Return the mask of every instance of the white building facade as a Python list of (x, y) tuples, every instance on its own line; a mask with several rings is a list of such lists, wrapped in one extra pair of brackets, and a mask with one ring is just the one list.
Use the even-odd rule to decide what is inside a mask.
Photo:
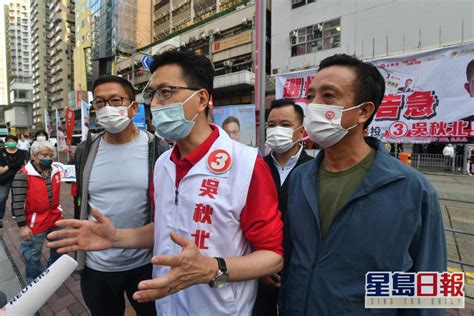
[(271, 38), (272, 60), (272, 74), (284, 73), (317, 66), (321, 60), (336, 53), (346, 53), (364, 59), (371, 59), (430, 49), (474, 41), (474, 2), (464, 0), (442, 1), (438, 0), (428, 1), (417, 0), (413, 1), (402, 0), (293, 0), (291, 1), (272, 1), (272, 34)]
[(6, 45), (8, 60), (9, 104), (5, 108), (5, 122), (12, 134), (27, 131), (32, 122), (33, 83), (32, 78), (31, 51), (31, 32), (29, 18), (30, 3), (29, 0), (9, 0), (8, 6), (7, 37), (7, 45)]

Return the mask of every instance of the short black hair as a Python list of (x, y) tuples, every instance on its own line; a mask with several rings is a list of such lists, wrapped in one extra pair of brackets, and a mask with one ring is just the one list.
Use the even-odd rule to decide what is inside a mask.
[(36, 140), (38, 136), (42, 135), (46, 136), (46, 140), (50, 139), (49, 138), (49, 137), (48, 133), (43, 129), (38, 130), (36, 131), (34, 136), (34, 140)]
[(14, 140), (12, 141), (18, 142), (18, 138), (14, 135), (7, 135), (5, 138), (5, 142), (8, 142), (10, 140)]
[(468, 63), (466, 70), (466, 74), (467, 80), (469, 83), (471, 79), (473, 74), (474, 68), (474, 59), (472, 60)]
[(268, 114), (274, 109), (283, 107), (288, 106), (292, 106), (296, 114), (300, 124), (303, 124), (304, 116), (304, 112), (302, 108), (297, 104), (293, 101), (290, 99), (284, 98), (282, 99), (277, 99), (272, 101), (271, 103), (270, 110)]
[(384, 97), (385, 89), (385, 82), (383, 77), (375, 66), (369, 63), (364, 62), (355, 57), (344, 54), (336, 54), (322, 60), (319, 66), (319, 70), (332, 66), (346, 66), (354, 70), (356, 79), (354, 84), (355, 94), (355, 103), (360, 104), (364, 102), (373, 102), (375, 106), (375, 109), (368, 121), (364, 125), (364, 130), (368, 127), (372, 121), (376, 113), (378, 108)]
[(229, 116), (223, 121), (222, 126), (223, 128), (225, 124), (226, 125), (230, 123), (236, 123), (239, 127), (240, 129), (240, 122), (237, 117), (231, 116)]
[[(173, 51), (167, 51), (161, 54), (153, 56), (153, 60), (150, 66), (151, 73), (155, 72), (160, 67), (173, 64), (177, 65), (181, 68), (185, 82), (191, 87), (201, 88), (207, 90), (210, 98), (213, 94), (214, 70), (213, 64), (207, 57), (194, 54), (194, 53), (183, 51), (171, 50)], [(206, 116), (208, 112), (208, 108), (206, 108)]]
[(124, 78), (119, 76), (109, 75), (104, 75), (106, 76), (102, 76), (95, 80), (93, 84), (92, 91), (94, 93), (96, 87), (102, 84), (109, 83), (116, 83), (122, 86), (128, 95), (130, 100), (133, 101), (135, 100), (135, 90), (133, 86), (129, 81)]

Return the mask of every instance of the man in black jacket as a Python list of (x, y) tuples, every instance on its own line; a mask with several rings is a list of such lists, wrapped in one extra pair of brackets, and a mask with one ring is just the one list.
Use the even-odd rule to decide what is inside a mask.
[[(267, 122), (267, 135), (266, 142), (273, 151), (263, 158), (270, 168), (274, 181), (278, 191), (279, 207), (284, 221), (287, 208), (288, 177), (294, 168), (303, 163), (312, 159), (304, 150), (301, 141), (304, 135), (303, 121), (304, 113), (301, 107), (288, 99), (280, 99), (272, 102)], [(278, 289), (280, 285), (279, 275), (275, 275), (270, 277), (262, 279), (259, 285), (257, 297), (253, 312), (255, 316), (277, 315)]]

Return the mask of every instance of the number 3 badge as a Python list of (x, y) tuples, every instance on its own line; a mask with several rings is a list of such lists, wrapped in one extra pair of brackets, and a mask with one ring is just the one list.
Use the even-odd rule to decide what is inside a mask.
[(232, 157), (227, 151), (220, 149), (214, 151), (209, 155), (208, 160), (208, 168), (213, 172), (219, 174), (227, 172), (231, 167), (232, 163)]

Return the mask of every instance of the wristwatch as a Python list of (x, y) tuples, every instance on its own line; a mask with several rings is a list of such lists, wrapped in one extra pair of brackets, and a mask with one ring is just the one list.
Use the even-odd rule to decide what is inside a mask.
[(212, 288), (219, 288), (223, 286), (228, 280), (228, 273), (226, 263), (224, 259), (223, 258), (215, 257), (218, 263), (218, 268), (217, 275), (210, 281), (209, 286)]

